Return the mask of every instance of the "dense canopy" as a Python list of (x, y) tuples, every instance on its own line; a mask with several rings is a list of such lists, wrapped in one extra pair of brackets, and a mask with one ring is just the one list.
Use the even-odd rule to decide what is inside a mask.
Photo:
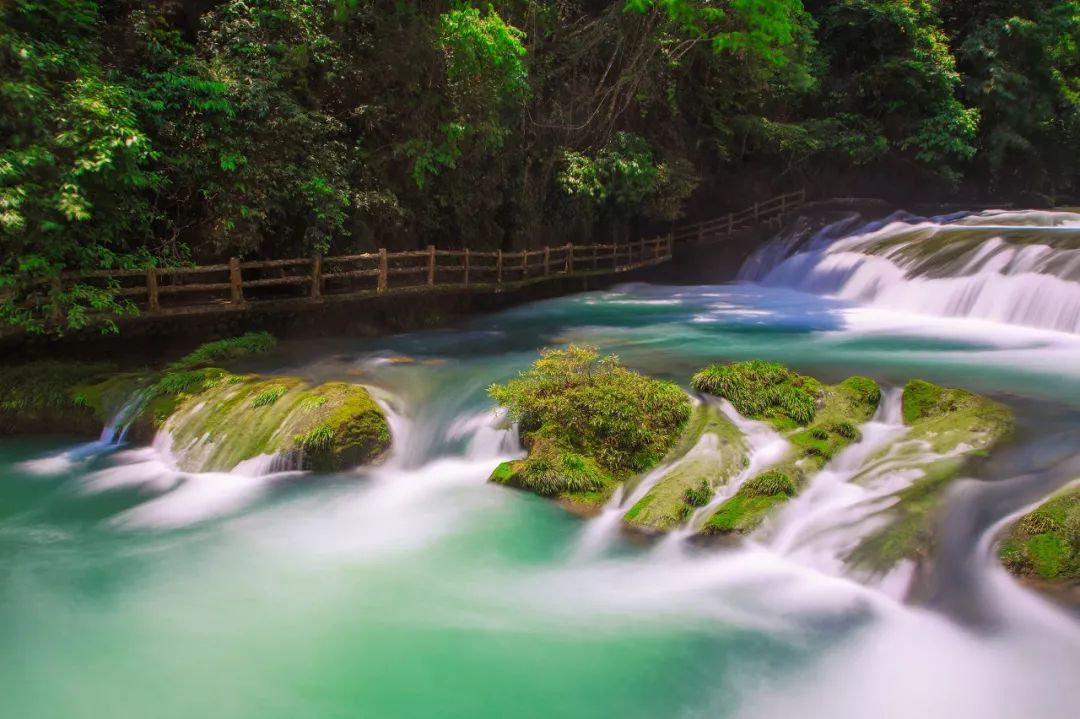
[(56, 296), (48, 294), (49, 279), (64, 271), (180, 263), (231, 256), (275, 257), (433, 245), (507, 249), (624, 236), (634, 228), (679, 219), (697, 202), (734, 205), (776, 190), (811, 184), (825, 192), (951, 191), (970, 197), (1065, 198), (1075, 192), (1080, 144), (1080, 2), (938, 0), (662, 0), (451, 2), (318, 0), (9, 0), (0, 9), (0, 324), (42, 330), (44, 317), (60, 312), (76, 327), (91, 309), (125, 310), (108, 289), (78, 285)]

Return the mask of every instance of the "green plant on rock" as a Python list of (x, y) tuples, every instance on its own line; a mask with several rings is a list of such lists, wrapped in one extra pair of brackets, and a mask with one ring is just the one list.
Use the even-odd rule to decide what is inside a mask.
[(700, 485), (686, 490), (683, 497), (683, 501), (688, 507), (697, 508), (703, 507), (707, 505), (714, 495), (714, 492), (706, 481), (702, 481)]
[(507, 409), (511, 418), (519, 423), (524, 434), (544, 437), (567, 449), (595, 459), (600, 465), (615, 473), (643, 471), (661, 460), (685, 424), (690, 414), (690, 401), (676, 385), (647, 378), (622, 367), (614, 355), (601, 357), (595, 348), (571, 346), (564, 350), (546, 349), (531, 368), (506, 384), (490, 386), (489, 395)]
[(1055, 495), (1031, 512), (1025, 515), (1011, 527), (999, 548), (999, 556), (1002, 562), (1012, 573), (1061, 584), (1080, 582), (1080, 487), (1074, 486)]
[(297, 448), (305, 452), (322, 452), (327, 451), (332, 447), (335, 437), (335, 432), (332, 426), (325, 424), (321, 424), (310, 431), (306, 433), (294, 435), (293, 441)]
[(236, 337), (204, 343), (180, 360), (169, 366), (172, 370), (192, 369), (265, 354), (273, 350), (277, 342), (273, 335), (267, 332), (250, 332)]
[(705, 367), (693, 376), (691, 384), (695, 390), (725, 398), (743, 415), (750, 418), (771, 421), (779, 427), (804, 426), (813, 421), (816, 411), (815, 399), (820, 390), (820, 383), (812, 378), (802, 376), (777, 363), (757, 360)]
[(251, 401), (251, 408), (257, 408), (272, 405), (288, 392), (288, 387), (280, 384), (276, 384), (265, 388), (253, 397)]

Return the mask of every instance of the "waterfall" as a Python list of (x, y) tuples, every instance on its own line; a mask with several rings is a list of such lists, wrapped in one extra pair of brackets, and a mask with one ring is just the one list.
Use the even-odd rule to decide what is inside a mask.
[(850, 218), (809, 236), (781, 236), (758, 251), (745, 265), (739, 279), (830, 296), (880, 308), (944, 317), (965, 317), (1080, 334), (1080, 214), (1048, 212), (986, 212), (982, 214), (923, 219), (893, 217), (853, 230)]

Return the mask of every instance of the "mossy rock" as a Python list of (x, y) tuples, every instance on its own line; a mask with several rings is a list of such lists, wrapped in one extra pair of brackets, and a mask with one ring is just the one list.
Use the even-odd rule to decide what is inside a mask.
[(658, 464), (677, 440), (690, 415), (691, 402), (684, 392), (672, 383), (651, 379), (621, 366), (614, 356), (601, 357), (595, 348), (570, 346), (565, 350), (545, 350), (533, 366), (505, 385), (493, 385), (488, 391), (519, 425), (529, 457), (496, 469), (491, 481), (555, 498), (576, 511), (592, 513), (611, 497), (619, 483)]
[[(385, 415), (362, 386), (333, 381), (313, 388), (298, 378), (236, 375), (217, 368), (204, 368), (195, 375), (159, 381), (159, 394), (145, 408), (142, 422), (153, 424), (169, 433), (178, 465), (186, 471), (230, 471), (244, 461), (264, 455), (278, 455), (290, 458), (286, 464), (317, 471), (335, 471), (370, 463), (389, 447), (391, 437)], [(173, 394), (160, 390), (160, 386), (182, 388)]]
[[(885, 573), (903, 559), (919, 560), (926, 558), (932, 550), (933, 524), (949, 486), (969, 465), (973, 458), (984, 455), (1008, 437), (1014, 429), (1014, 419), (1008, 407), (962, 389), (941, 387), (922, 380), (913, 380), (905, 386), (902, 401), (904, 421), (910, 428), (907, 435), (867, 460), (864, 467), (871, 468), (888, 457), (890, 471), (914, 471), (921, 475), (908, 486), (896, 492), (888, 508), (881, 512), (884, 523), (860, 542), (847, 558), (849, 564), (874, 574)], [(873, 473), (863, 470), (863, 480)], [(898, 452), (905, 448), (909, 449), (906, 455)]]
[(789, 500), (791, 496), (795, 495), (803, 482), (803, 472), (795, 465), (788, 465), (781, 468), (774, 468), (757, 475), (740, 486), (734, 495), (719, 506), (717, 510), (706, 522), (699, 533), (706, 535), (746, 534), (758, 527), (765, 518), (776, 508)]
[(119, 373), (114, 365), (107, 363), (85, 363), (48, 360), (0, 369), (0, 435), (21, 434), (66, 434), (89, 437), (99, 436), (112, 413), (119, 408), (144, 379), (141, 375), (133, 373)]
[(858, 426), (870, 420), (876, 411), (881, 397), (879, 385), (869, 378), (853, 376), (836, 385), (823, 385), (815, 380), (803, 381), (802, 386), (816, 387), (814, 420), (809, 426), (790, 433), (787, 437), (792, 446), (787, 457), (778, 465), (763, 472), (745, 482), (734, 495), (722, 503), (700, 529), (704, 535), (745, 534), (756, 528), (778, 507), (802, 490), (806, 482), (840, 452), (862, 438)]
[(1054, 587), (1072, 587), (1080, 585), (1080, 485), (1075, 485), (1057, 493), (1037, 508), (1022, 517), (1008, 529), (999, 547), (999, 558), (1007, 569), (1017, 577), (1036, 580)]
[(822, 386), (816, 379), (799, 374), (778, 363), (755, 360), (708, 366), (694, 375), (690, 383), (695, 390), (727, 399), (742, 416), (769, 423), (782, 432), (814, 422)]
[(697, 508), (707, 505), (717, 489), (739, 473), (745, 466), (747, 459), (747, 449), (740, 430), (715, 407), (706, 402), (695, 407), (687, 426), (679, 440), (663, 462), (671, 467), (626, 514), (623, 519), (632, 527), (651, 532), (669, 531), (683, 524)]

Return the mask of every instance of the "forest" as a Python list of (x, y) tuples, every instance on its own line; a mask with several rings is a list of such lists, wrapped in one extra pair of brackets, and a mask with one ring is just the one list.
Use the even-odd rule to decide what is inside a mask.
[(125, 312), (125, 301), (107, 287), (79, 285), (47, 297), (48, 280), (62, 272), (175, 265), (225, 257), (272, 258), (426, 246), (517, 249), (597, 238), (609, 240), (802, 186), (821, 196), (851, 194), (1053, 205), (1076, 197), (1080, 175), (1080, 2), (939, 0), (516, 0), (494, 2), (366, 0), (3, 0), (0, 14), (0, 326), (46, 332), (46, 315), (60, 313), (78, 327), (91, 311)]

